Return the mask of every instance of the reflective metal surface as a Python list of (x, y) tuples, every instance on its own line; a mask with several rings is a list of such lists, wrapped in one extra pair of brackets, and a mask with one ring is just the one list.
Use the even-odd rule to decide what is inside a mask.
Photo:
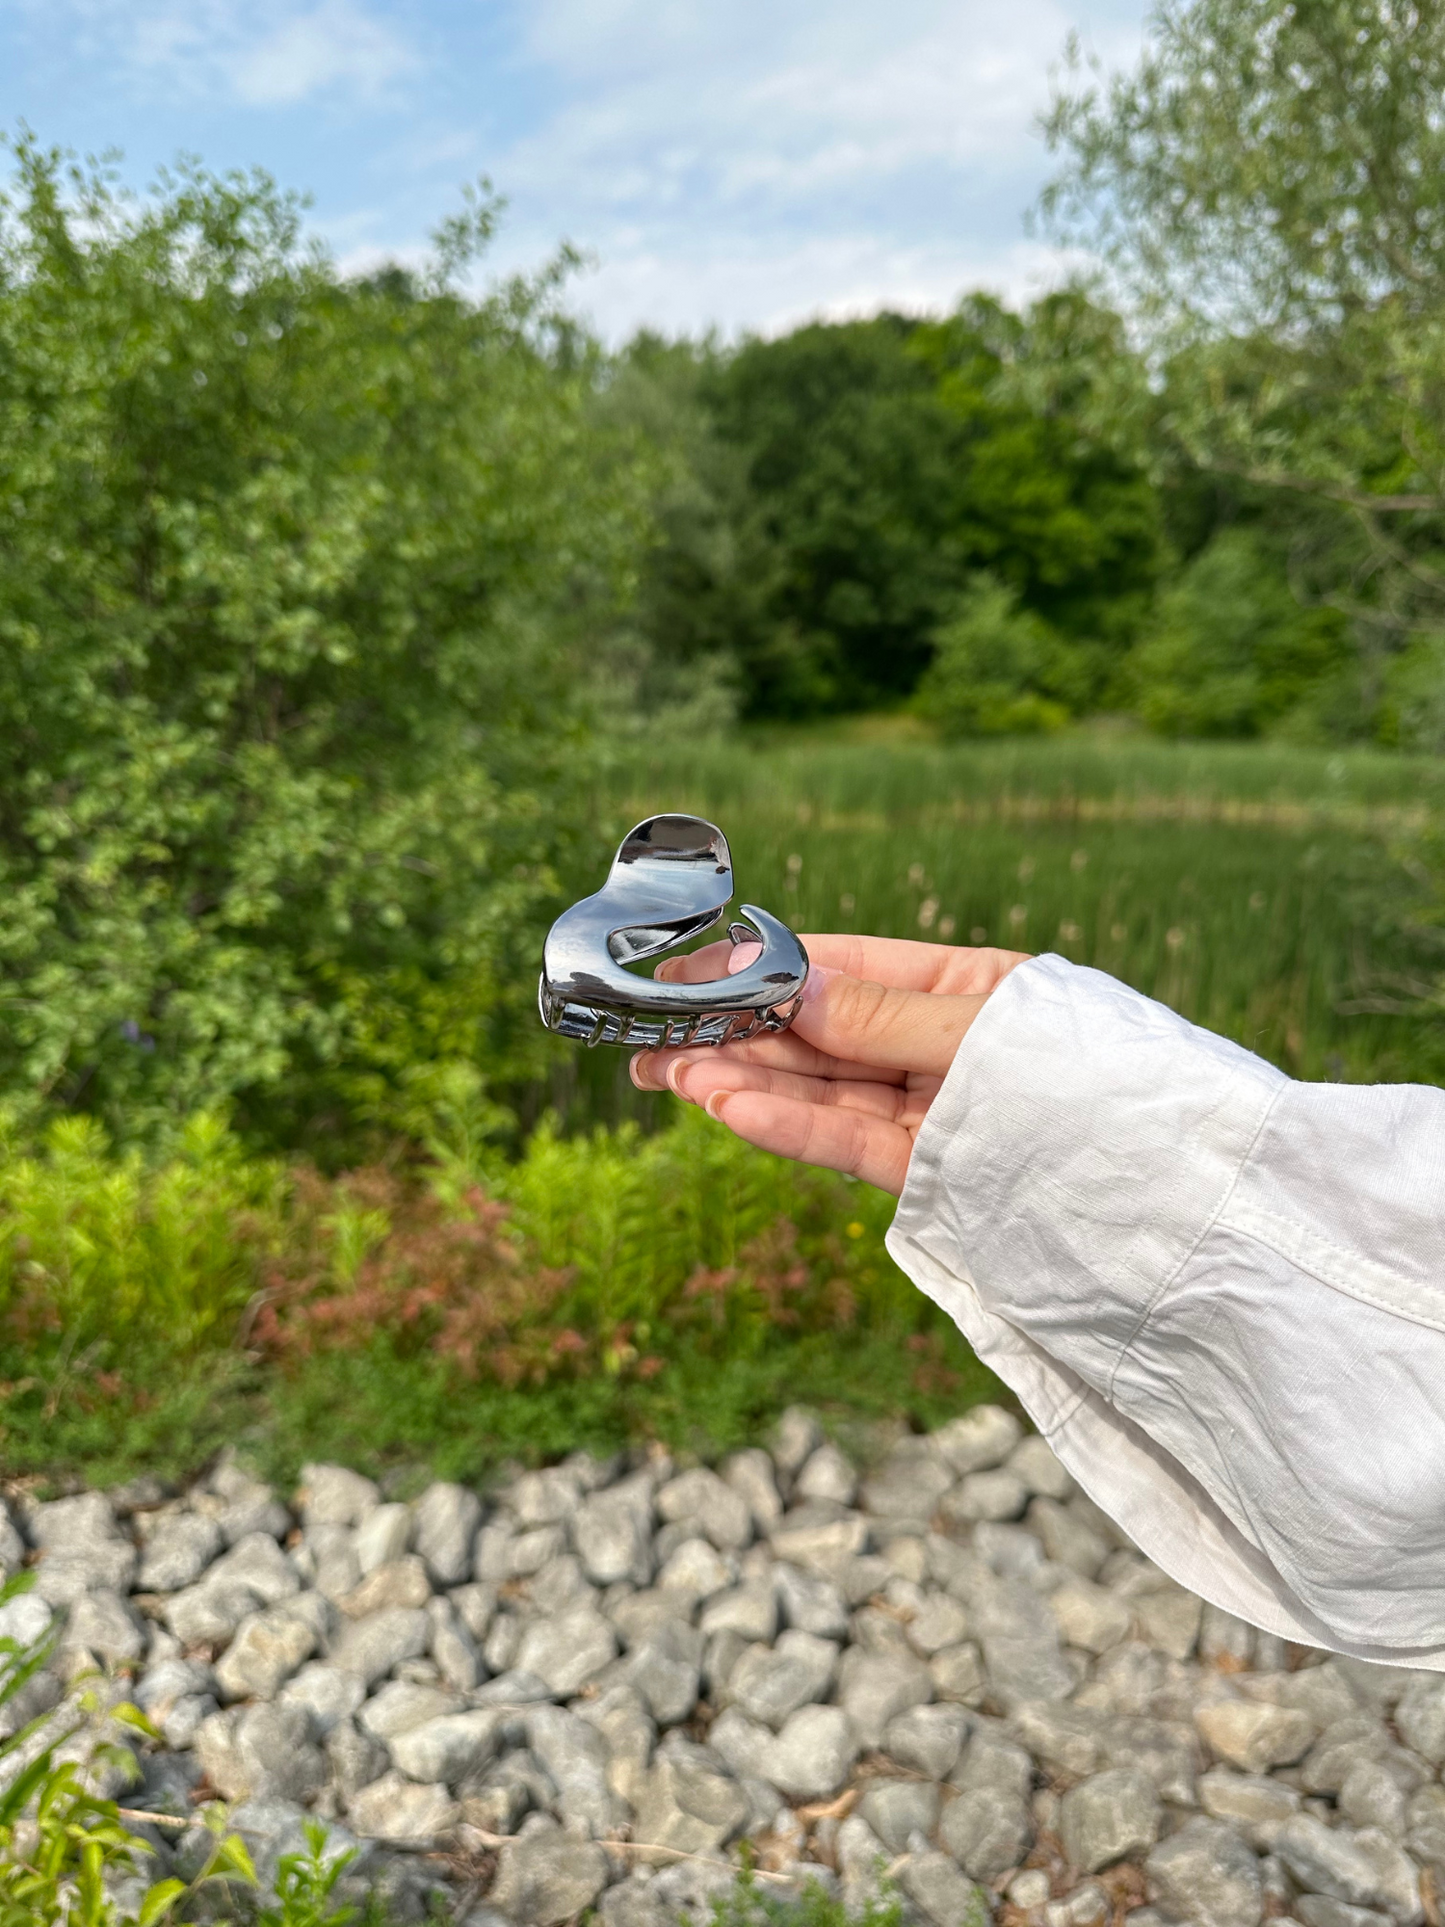
[(659, 955), (718, 923), (733, 892), (732, 865), (727, 839), (715, 825), (694, 816), (662, 815), (637, 825), (622, 842), (602, 890), (570, 907), (554, 924), (546, 941), (538, 1001), (543, 1023), (559, 1034), (595, 1045), (602, 1042), (644, 1048), (691, 1044), (717, 1045), (788, 1026), (797, 1012), (809, 965), (803, 946), (788, 927), (757, 906), (742, 905), (743, 921), (728, 926), (732, 943), (761, 942), (761, 955), (735, 975), (712, 982), (677, 985), (634, 974), (623, 966)]

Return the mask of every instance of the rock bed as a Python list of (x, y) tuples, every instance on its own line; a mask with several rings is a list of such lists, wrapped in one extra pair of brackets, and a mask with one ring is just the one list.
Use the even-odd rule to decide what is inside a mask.
[(444, 1483), (401, 1505), (344, 1467), (310, 1466), (291, 1506), (230, 1461), (180, 1495), (148, 1482), (36, 1504), (17, 1490), (0, 1516), (0, 1568), (35, 1565), (36, 1590), (0, 1609), (0, 1632), (28, 1640), (61, 1614), (61, 1646), (7, 1720), (57, 1709), (76, 1673), (99, 1665), (163, 1734), (123, 1796), (137, 1812), (181, 1816), (186, 1824), (136, 1823), (182, 1873), (210, 1841), (196, 1810), (224, 1798), (267, 1879), (312, 1814), (363, 1855), (348, 1879), (384, 1894), (396, 1918), (419, 1919), (438, 1904), (470, 1927), (552, 1927), (594, 1908), (606, 1927), (657, 1927), (708, 1914), (746, 1843), (761, 1882), (786, 1895), (815, 1879), (860, 1911), (885, 1877), (921, 1924), (1090, 1927), (1097, 1923), (1381, 1927), (1439, 1922), (1445, 1886), (1445, 1677), (1330, 1658), (1252, 1630), (1170, 1582), (1077, 1490), (1046, 1446), (1001, 1409), (983, 1406), (928, 1437), (905, 1437), (864, 1477), (804, 1412), (786, 1414), (772, 1441), (711, 1469), (680, 1469), (661, 1453), (519, 1473), (484, 1495)]

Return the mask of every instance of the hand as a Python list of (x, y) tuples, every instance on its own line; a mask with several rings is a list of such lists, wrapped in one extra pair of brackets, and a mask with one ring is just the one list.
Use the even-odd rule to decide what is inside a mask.
[[(1025, 957), (1024, 953), (852, 936), (810, 935), (802, 938), (812, 964), (801, 1010), (788, 1031), (726, 1046), (638, 1052), (630, 1064), (633, 1081), (641, 1090), (670, 1089), (760, 1148), (855, 1175), (897, 1195), (902, 1190), (914, 1141), (963, 1037), (992, 990)], [(758, 954), (756, 945), (719, 942), (658, 965), (656, 977), (673, 982), (713, 981), (743, 967)]]

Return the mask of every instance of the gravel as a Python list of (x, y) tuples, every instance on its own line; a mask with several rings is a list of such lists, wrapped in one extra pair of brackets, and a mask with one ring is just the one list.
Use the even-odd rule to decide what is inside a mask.
[[(402, 1923), (450, 1909), (471, 1927), (564, 1923), (593, 1908), (603, 1927), (701, 1927), (744, 1853), (782, 1895), (814, 1879), (855, 1913), (891, 1889), (910, 1927), (1096, 1927), (1127, 1914), (1132, 1927), (1423, 1927), (1445, 1891), (1445, 1677), (1293, 1649), (1187, 1592), (1137, 1552), (1010, 1412), (983, 1406), (929, 1436), (885, 1440), (860, 1464), (802, 1411), (787, 1414), (770, 1440), (706, 1469), (651, 1452), (520, 1472), (485, 1493), (438, 1482), (407, 1503), (343, 1466), (308, 1465), (295, 1495), (274, 1493), (231, 1458), (179, 1496), (150, 1482), (35, 1504), (20, 1491), (0, 1505), (0, 1567), (35, 1566), (37, 1589), (0, 1608), (0, 1634), (28, 1641), (62, 1620), (54, 1656), (5, 1717), (72, 1716), (79, 1670), (123, 1675), (101, 1693), (135, 1699), (162, 1737), (137, 1740), (144, 1800), (188, 1815), (197, 1799), (229, 1800), (267, 1879), (313, 1816), (364, 1853), (346, 1892), (377, 1891)], [(202, 1846), (200, 1822), (159, 1849), (179, 1870)]]

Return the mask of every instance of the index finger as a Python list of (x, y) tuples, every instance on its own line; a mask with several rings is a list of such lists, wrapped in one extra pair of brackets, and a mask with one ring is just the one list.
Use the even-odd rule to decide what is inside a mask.
[[(799, 937), (812, 963), (899, 990), (966, 995), (989, 991), (1024, 957), (1024, 953), (850, 934), (814, 933)], [(665, 959), (653, 973), (661, 980), (682, 983), (717, 981), (726, 977), (733, 946), (723, 939), (686, 955)]]

